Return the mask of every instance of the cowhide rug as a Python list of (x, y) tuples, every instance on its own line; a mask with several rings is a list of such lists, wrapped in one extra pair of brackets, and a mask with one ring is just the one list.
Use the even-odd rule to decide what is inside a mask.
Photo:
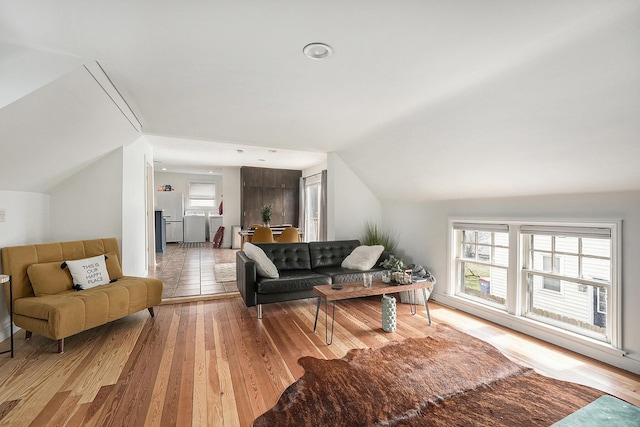
[(284, 391), (275, 406), (254, 421), (253, 427), (314, 426), (524, 426), (549, 426), (604, 394), (595, 389), (542, 376), (509, 360), (491, 345), (448, 327), (439, 325), (433, 336), (396, 342), (374, 349), (351, 349), (343, 359), (329, 360), (304, 357), (298, 360), (306, 373)]

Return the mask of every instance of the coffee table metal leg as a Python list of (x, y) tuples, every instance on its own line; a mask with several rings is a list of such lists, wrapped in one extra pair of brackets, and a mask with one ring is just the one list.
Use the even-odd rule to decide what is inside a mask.
[(336, 303), (335, 301), (332, 302), (332, 306), (331, 327), (331, 335), (329, 339), (328, 326), (328, 302), (329, 301), (325, 300), (325, 342), (327, 345), (331, 345), (333, 340), (334, 332), (335, 311), (335, 307)]
[(428, 317), (429, 325), (433, 324), (432, 323), (429, 309), (428, 304), (428, 302), (426, 290), (427, 289), (423, 288), (423, 294), (425, 306)]
[(321, 299), (322, 298), (318, 297), (316, 311), (314, 325), (313, 332), (315, 333), (317, 328), (318, 316), (320, 307)]
[(417, 296), (416, 291), (414, 288), (412, 291), (408, 291), (409, 298), (410, 310), (411, 315), (415, 315), (417, 312)]

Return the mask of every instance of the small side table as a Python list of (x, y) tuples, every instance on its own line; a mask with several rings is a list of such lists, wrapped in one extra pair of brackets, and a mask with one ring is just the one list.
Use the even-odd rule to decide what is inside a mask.
[(13, 297), (12, 280), (10, 275), (0, 275), (0, 284), (9, 283), (9, 304), (10, 326), (10, 350), (0, 351), (0, 354), (8, 353), (10, 352), (12, 359), (14, 356), (14, 349), (13, 326)]

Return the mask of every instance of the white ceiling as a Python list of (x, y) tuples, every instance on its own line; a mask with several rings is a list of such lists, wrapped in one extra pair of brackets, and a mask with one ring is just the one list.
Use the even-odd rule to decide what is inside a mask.
[(306, 169), (322, 163), (326, 162), (326, 153), (301, 151), (226, 143), (151, 135), (145, 135), (147, 139), (153, 147), (156, 170), (176, 173), (199, 174), (222, 174), (224, 167), (244, 166), (265, 167), (279, 169)]
[[(424, 0), (393, 2), (379, 0), (357, 1), (219, 1), (83, 0), (19, 2), (0, 0), (0, 42), (98, 62), (133, 110), (156, 150), (156, 159), (181, 170), (227, 165), (238, 157), (233, 144), (238, 144), (256, 158), (268, 147), (297, 161), (295, 151), (308, 152), (300, 162), (314, 163), (321, 153), (336, 151), (382, 200), (478, 197), (639, 189), (640, 181), (640, 77), (640, 0), (492, 0), (476, 1)], [(323, 42), (332, 45), (335, 55), (323, 61), (308, 60), (301, 51), (309, 42)]]

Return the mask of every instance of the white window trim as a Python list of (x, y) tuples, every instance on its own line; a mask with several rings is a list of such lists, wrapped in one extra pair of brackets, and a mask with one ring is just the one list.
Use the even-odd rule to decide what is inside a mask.
[[(464, 218), (450, 218), (448, 222), (449, 237), (448, 246), (448, 267), (447, 271), (448, 285), (442, 297), (435, 295), (435, 299), (443, 303), (532, 336), (615, 365), (618, 358), (627, 354), (622, 348), (622, 330), (621, 253), (622, 220), (616, 220), (530, 220), (524, 219), (502, 220), (488, 220)], [(523, 269), (524, 249), (522, 243), (520, 228), (524, 224), (528, 225), (568, 227), (603, 227), (611, 230), (611, 277), (613, 286), (609, 287), (609, 301), (607, 317), (607, 324), (611, 326), (610, 332), (611, 344), (526, 318), (522, 314), (526, 311), (527, 286), (525, 278), (527, 273)], [(517, 283), (515, 292), (507, 292), (507, 311), (502, 310), (456, 295), (456, 275), (455, 248), (456, 244), (454, 227), (455, 223), (496, 225), (507, 224), (509, 228), (509, 260), (508, 283)], [(592, 285), (603, 286), (603, 284), (594, 281)]]

